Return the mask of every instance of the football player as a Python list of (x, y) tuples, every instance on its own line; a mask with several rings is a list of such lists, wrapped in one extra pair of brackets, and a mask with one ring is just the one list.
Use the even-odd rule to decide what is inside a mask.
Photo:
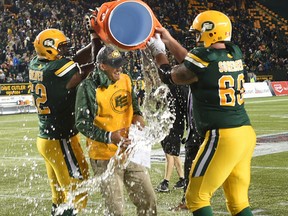
[[(69, 39), (65, 36), (63, 32), (57, 29), (47, 29), (40, 32), (37, 36), (34, 42), (35, 51), (37, 55), (31, 60), (29, 67), (29, 79), (31, 83), (31, 92), (38, 112), (39, 124), (39, 133), (37, 139), (37, 148), (39, 152), (44, 158), (47, 172), (52, 192), (52, 215), (75, 215), (78, 211), (86, 206), (87, 200), (87, 193), (76, 193), (77, 184), (88, 178), (88, 165), (85, 159), (79, 140), (78, 132), (75, 126), (75, 121), (74, 110), (76, 95), (76, 91), (75, 87), (94, 69), (94, 64), (91, 52), (97, 52), (101, 47), (101, 43), (95, 32), (91, 34), (91, 42), (88, 46), (77, 52), (73, 59), (69, 58)], [(73, 205), (64, 206), (58, 207), (68, 202), (67, 197), (69, 192), (74, 193), (73, 201)]]
[[(192, 211), (194, 216), (213, 216), (210, 200), (215, 191), (223, 185), (227, 207), (231, 215), (244, 216), (253, 215), (249, 206), (248, 193), (250, 182), (250, 169), (251, 159), (256, 143), (256, 136), (244, 107), (244, 89), (243, 85), (244, 81), (242, 54), (238, 46), (231, 42), (232, 27), (230, 19), (223, 13), (213, 10), (209, 10), (199, 14), (194, 20), (190, 29), (196, 33), (197, 46), (189, 52), (174, 39), (165, 28), (158, 28), (156, 36), (149, 41), (148, 46), (154, 56), (159, 69), (158, 71), (162, 81), (167, 84), (174, 84), (179, 85), (190, 84), (193, 96), (193, 113), (198, 131), (205, 138), (192, 165), (189, 183), (186, 193), (187, 208)], [(165, 45), (180, 64), (172, 68), (165, 54)]]

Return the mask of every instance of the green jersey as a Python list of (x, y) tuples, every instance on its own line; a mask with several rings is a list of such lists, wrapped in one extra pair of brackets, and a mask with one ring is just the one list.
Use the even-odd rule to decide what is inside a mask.
[(31, 60), (29, 67), (29, 79), (32, 85), (31, 88), (31, 93), (38, 111), (39, 123), (39, 137), (49, 139), (57, 139), (70, 137), (78, 133), (75, 127), (75, 120), (74, 111), (75, 107), (76, 91), (75, 89), (69, 90), (66, 89), (66, 85), (73, 75), (79, 70), (75, 62), (65, 58), (53, 61), (44, 60), (40, 60), (36, 57)]
[(250, 125), (250, 121), (244, 107), (243, 92), (244, 94), (244, 77), (243, 70), (242, 53), (238, 46), (227, 42), (226, 49), (218, 49), (199, 47), (192, 49), (187, 55), (184, 62), (185, 66), (190, 70), (196, 73), (198, 77), (198, 82), (191, 85), (193, 96), (193, 113), (199, 133), (204, 136), (207, 130), (221, 128), (229, 128), (238, 127), (244, 125)]

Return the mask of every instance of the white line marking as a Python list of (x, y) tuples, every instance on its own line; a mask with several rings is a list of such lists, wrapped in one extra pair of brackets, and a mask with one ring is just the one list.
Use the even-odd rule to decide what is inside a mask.
[(30, 161), (37, 160), (43, 160), (44, 162), (44, 159), (40, 157), (9, 157), (3, 156), (5, 157), (0, 157), (0, 160), (26, 160)]
[(253, 101), (247, 101), (247, 98), (245, 101), (245, 104), (250, 104), (265, 103), (275, 102), (284, 101), (288, 101), (288, 99), (282, 99), (268, 100)]
[(257, 166), (253, 166), (250, 168), (259, 169), (265, 169), (280, 170), (288, 170), (288, 167), (269, 167)]
[[(8, 198), (19, 199), (25, 199), (29, 200), (33, 199), (42, 200), (51, 200), (51, 198), (49, 197), (45, 198), (37, 196), (38, 197), (32, 197), (20, 195), (0, 195), (0, 198), (4, 198), (4, 199)], [(49, 194), (48, 196), (50, 196)]]

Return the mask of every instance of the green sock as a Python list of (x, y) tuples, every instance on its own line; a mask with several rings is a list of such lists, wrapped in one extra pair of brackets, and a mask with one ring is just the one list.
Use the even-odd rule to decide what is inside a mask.
[(58, 206), (57, 204), (52, 203), (51, 214), (51, 216), (55, 216), (56, 212), (56, 210)]
[(213, 214), (211, 206), (207, 206), (202, 208), (201, 208), (193, 212), (193, 216), (213, 216)]
[(245, 208), (237, 214), (234, 216), (253, 216), (253, 214), (250, 208), (251, 207), (246, 207), (248, 208)]
[(63, 216), (75, 216), (77, 215), (73, 213), (74, 209), (72, 208), (64, 210), (64, 212), (60, 215)]

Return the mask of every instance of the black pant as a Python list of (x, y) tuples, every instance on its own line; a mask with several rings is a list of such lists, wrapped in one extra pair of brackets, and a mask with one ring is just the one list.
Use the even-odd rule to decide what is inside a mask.
[(185, 186), (183, 190), (184, 190), (184, 194), (182, 200), (183, 204), (185, 201), (185, 195), (186, 191), (189, 181), (189, 174), (191, 169), (192, 163), (196, 156), (200, 146), (202, 143), (204, 139), (199, 136), (197, 132), (190, 134), (189, 138), (188, 139), (185, 144), (185, 153), (184, 168)]

